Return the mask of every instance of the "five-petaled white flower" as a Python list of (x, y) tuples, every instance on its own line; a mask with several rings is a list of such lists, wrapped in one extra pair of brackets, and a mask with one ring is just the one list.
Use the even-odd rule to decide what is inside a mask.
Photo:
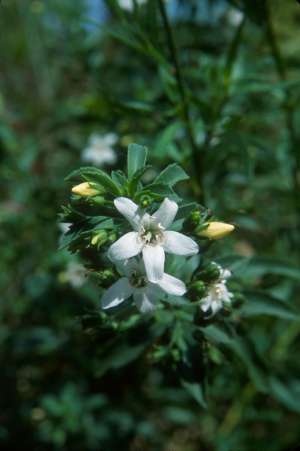
[(215, 315), (224, 305), (230, 306), (233, 295), (228, 289), (226, 285), (227, 279), (231, 276), (231, 272), (227, 269), (223, 269), (221, 266), (217, 265), (220, 271), (220, 274), (218, 280), (212, 283), (209, 288), (207, 296), (201, 300), (201, 308), (204, 313), (211, 311), (211, 316)]
[(82, 160), (94, 164), (99, 167), (105, 164), (109, 164), (111, 165), (116, 163), (117, 158), (115, 150), (114, 151), (113, 146), (117, 141), (117, 135), (110, 133), (105, 135), (101, 135), (93, 133), (90, 137), (88, 142), (88, 146), (83, 150), (82, 155)]
[(137, 255), (142, 252), (147, 277), (150, 282), (156, 282), (162, 279), (164, 271), (165, 252), (185, 256), (190, 256), (198, 253), (199, 249), (197, 243), (190, 238), (178, 232), (167, 230), (174, 220), (178, 210), (178, 205), (167, 198), (163, 201), (158, 210), (151, 216), (147, 213), (143, 212), (134, 202), (127, 198), (123, 197), (115, 198), (114, 204), (117, 209), (129, 222), (132, 226), (134, 230), (125, 234), (121, 238), (111, 245), (108, 254), (113, 261), (128, 259)]
[(150, 282), (146, 277), (143, 262), (132, 259), (124, 262), (119, 262), (118, 266), (119, 272), (125, 275), (112, 285), (103, 295), (101, 300), (102, 308), (104, 309), (114, 307), (118, 305), (127, 299), (132, 295), (137, 308), (143, 313), (151, 311), (155, 308), (156, 301), (162, 298), (166, 293), (174, 295), (181, 296), (187, 291), (184, 283), (180, 280), (168, 274), (164, 273), (160, 281), (156, 284)]

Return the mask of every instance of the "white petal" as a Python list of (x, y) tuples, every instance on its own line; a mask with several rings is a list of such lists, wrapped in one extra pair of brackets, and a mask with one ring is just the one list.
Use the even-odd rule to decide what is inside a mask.
[(124, 277), (120, 279), (115, 283), (108, 289), (106, 290), (101, 299), (101, 304), (103, 309), (114, 307), (118, 305), (133, 294), (133, 289), (129, 283), (128, 279)]
[(190, 238), (178, 232), (172, 231), (165, 231), (164, 236), (165, 240), (163, 244), (164, 251), (177, 255), (182, 255), (187, 256), (197, 254), (199, 250), (199, 248), (196, 242)]
[(157, 296), (148, 289), (144, 289), (142, 290), (136, 290), (133, 294), (134, 301), (138, 309), (143, 313), (147, 313), (153, 311), (155, 308), (155, 301), (157, 300)]
[(135, 256), (141, 252), (143, 245), (138, 239), (138, 232), (129, 232), (124, 235), (121, 238), (111, 245), (108, 251), (108, 255), (111, 260), (123, 260), (128, 259)]
[(180, 280), (172, 276), (165, 273), (164, 272), (162, 279), (157, 282), (161, 289), (165, 291), (166, 293), (178, 296), (182, 296), (187, 290), (185, 284)]
[(148, 280), (155, 283), (163, 277), (164, 269), (165, 254), (163, 249), (160, 245), (153, 246), (155, 245), (146, 245), (143, 249), (143, 258), (146, 272)]
[(109, 133), (104, 136), (103, 141), (104, 141), (106, 145), (110, 146), (115, 144), (117, 142), (118, 138), (118, 136), (117, 135), (113, 133)]
[(213, 302), (210, 296), (208, 296), (206, 297), (201, 300), (201, 304), (200, 306), (202, 310), (202, 311), (207, 312), (211, 307), (212, 302)]
[(127, 219), (134, 229), (134, 230), (138, 230), (141, 220), (141, 212), (139, 206), (137, 205), (132, 201), (128, 198), (124, 197), (119, 197), (114, 200), (114, 204), (117, 210)]
[(167, 198), (162, 202), (162, 203), (159, 208), (153, 215), (154, 218), (165, 228), (169, 227), (173, 222), (177, 213), (178, 209), (178, 204), (177, 206), (176, 202), (172, 201)]

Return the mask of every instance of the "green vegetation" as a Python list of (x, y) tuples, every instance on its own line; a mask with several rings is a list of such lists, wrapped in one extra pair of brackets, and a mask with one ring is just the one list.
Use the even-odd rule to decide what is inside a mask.
[[(162, 0), (128, 1), (106, 0), (106, 14), (95, 1), (3, 0), (0, 5), (1, 55), (0, 88), (0, 291), (1, 396), (0, 450), (108, 451), (116, 450), (145, 451), (297, 451), (299, 446), (300, 382), (299, 346), (300, 320), (300, 200), (299, 69), (299, 3), (264, 0)], [(130, 229), (112, 203), (119, 196), (128, 197), (152, 214), (167, 196), (180, 205), (173, 229), (192, 237), (200, 246), (199, 256), (166, 258), (166, 271), (185, 282), (189, 294), (160, 302), (153, 315), (143, 314), (129, 302), (113, 310), (102, 310), (100, 298), (119, 276), (115, 265), (108, 263), (107, 249)], [(233, 274), (226, 282), (233, 298), (214, 315), (206, 316), (200, 308), (212, 285), (222, 276), (219, 265)], [(218, 240), (210, 240), (208, 223), (214, 221), (235, 225), (234, 233)], [(86, 183), (78, 192), (71, 190), (79, 183)]]

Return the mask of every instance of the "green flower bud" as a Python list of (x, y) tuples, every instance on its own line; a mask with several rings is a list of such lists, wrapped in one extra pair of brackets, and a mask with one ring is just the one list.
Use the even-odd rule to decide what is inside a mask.
[(94, 197), (93, 197), (92, 201), (94, 204), (101, 205), (105, 204), (106, 201), (104, 197), (102, 196), (96, 196)]
[(198, 210), (193, 210), (187, 218), (184, 223), (184, 226), (187, 230), (192, 231), (198, 226), (201, 220), (201, 212)]
[(245, 296), (241, 293), (238, 293), (234, 294), (234, 300), (233, 298), (234, 306), (236, 307), (240, 307), (245, 301)]
[(190, 219), (191, 223), (195, 225), (195, 226), (198, 225), (201, 219), (201, 214), (199, 210), (194, 210), (190, 215)]
[(151, 205), (152, 201), (152, 198), (148, 195), (143, 195), (142, 197), (141, 195), (140, 203), (139, 201), (141, 207), (144, 208), (146, 208)]
[(113, 232), (110, 232), (108, 236), (108, 240), (109, 242), (113, 242), (117, 240), (117, 236), (116, 232), (112, 231)]
[(102, 245), (106, 243), (108, 239), (108, 234), (106, 230), (105, 230), (102, 229), (95, 232), (91, 241), (91, 243), (93, 246), (97, 246), (98, 248)]
[(213, 281), (218, 279), (220, 275), (220, 270), (217, 264), (212, 262), (211, 262), (201, 271), (200, 271), (199, 275), (204, 281), (209, 282)]
[(202, 280), (198, 280), (192, 284), (191, 287), (191, 292), (194, 298), (202, 298), (204, 295), (206, 291), (206, 287), (205, 283)]
[(113, 268), (109, 268), (102, 271), (97, 272), (97, 277), (102, 287), (106, 288), (106, 287), (110, 286), (115, 279), (116, 278), (116, 274)]

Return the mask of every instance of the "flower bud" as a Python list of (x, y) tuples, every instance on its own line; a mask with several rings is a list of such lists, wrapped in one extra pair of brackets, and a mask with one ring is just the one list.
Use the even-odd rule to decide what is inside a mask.
[(108, 268), (97, 273), (97, 276), (100, 283), (103, 288), (105, 288), (111, 285), (111, 283), (115, 280), (116, 274), (113, 268)]
[(93, 185), (87, 182), (84, 182), (77, 185), (72, 188), (72, 193), (85, 197), (86, 196), (94, 196), (98, 194), (99, 194), (99, 190), (94, 188)]
[(96, 245), (99, 247), (106, 242), (108, 238), (108, 234), (107, 234), (106, 230), (100, 230), (96, 232), (96, 233), (93, 237), (91, 241), (91, 244), (95, 246)]
[(141, 207), (143, 208), (147, 208), (152, 202), (152, 198), (148, 195), (143, 195), (140, 200), (140, 202), (139, 202)]
[(197, 231), (197, 235), (203, 237), (205, 237), (211, 239), (219, 239), (224, 237), (232, 232), (235, 228), (233, 225), (221, 222), (216, 222), (212, 221), (214, 222), (209, 222), (203, 225), (206, 227), (201, 229)]
[(201, 280), (198, 280), (192, 284), (191, 287), (192, 294), (195, 299), (199, 297), (199, 298), (203, 297), (206, 291), (206, 287), (205, 283)]
[(194, 231), (195, 229), (199, 224), (201, 220), (201, 213), (199, 210), (195, 210), (190, 213), (190, 214), (186, 219), (184, 223), (185, 228), (190, 231)]
[(202, 269), (198, 274), (199, 277), (206, 282), (210, 282), (216, 280), (220, 277), (220, 267), (216, 264), (217, 263), (211, 262)]
[(91, 201), (93, 204), (102, 205), (106, 203), (106, 199), (102, 196), (100, 196), (96, 195), (98, 196), (93, 196), (92, 200)]
[(108, 236), (108, 240), (109, 242), (113, 242), (117, 240), (117, 236), (116, 232), (112, 231), (111, 231)]

